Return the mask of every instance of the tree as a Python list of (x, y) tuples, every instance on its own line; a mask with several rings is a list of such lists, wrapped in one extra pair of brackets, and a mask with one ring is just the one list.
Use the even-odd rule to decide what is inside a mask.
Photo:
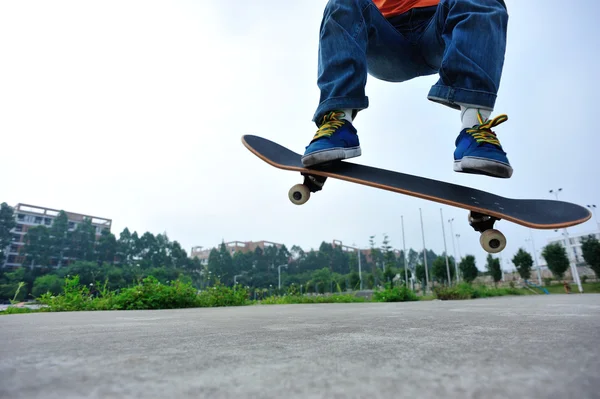
[(425, 286), (427, 282), (426, 276), (425, 269), (424, 265), (422, 263), (418, 263), (415, 268), (415, 273), (417, 280), (419, 280), (422, 286)]
[(208, 268), (214, 278), (218, 279), (221, 282), (226, 285), (233, 285), (234, 269), (233, 260), (223, 241), (218, 250), (214, 247), (210, 252), (208, 260)]
[(521, 248), (520, 247), (518, 251), (515, 255), (512, 260), (512, 261), (516, 268), (520, 276), (525, 280), (530, 279), (533, 262), (533, 260), (531, 256), (528, 252)]
[[(440, 282), (444, 282), (449, 285), (446, 264), (445, 256), (439, 256), (434, 259), (432, 266), (432, 273), (436, 280)], [(451, 278), (453, 281), (455, 274), (455, 270), (453, 260), (449, 257), (448, 261)]]
[(597, 278), (600, 278), (600, 241), (592, 235), (582, 238), (582, 249), (583, 257), (585, 261), (595, 273)]
[(502, 272), (501, 268), (500, 261), (498, 258), (494, 258), (491, 254), (488, 254), (486, 267), (489, 273), (493, 280), (495, 285), (497, 285), (498, 281), (500, 281), (502, 277)]
[(36, 297), (36, 298), (48, 292), (54, 295), (60, 294), (63, 289), (64, 282), (61, 278), (54, 274), (48, 274), (43, 276), (37, 277), (34, 281), (32, 292), (32, 296)]
[(0, 266), (4, 262), (6, 254), (5, 253), (6, 248), (11, 244), (12, 240), (12, 236), (11, 231), (16, 225), (13, 208), (8, 205), (7, 203), (3, 202), (0, 206)]
[(47, 227), (39, 225), (30, 228), (25, 235), (25, 243), (22, 252), (30, 266), (49, 266), (52, 255), (52, 250), (49, 230)]
[(463, 280), (468, 283), (470, 283), (476, 279), (478, 275), (478, 269), (476, 265), (475, 257), (471, 255), (468, 255), (463, 258), (459, 264), (459, 266)]
[(83, 261), (93, 261), (96, 257), (95, 249), (96, 239), (96, 229), (92, 224), (91, 219), (86, 218), (79, 224), (76, 227), (69, 235), (69, 251), (68, 253), (70, 258)]
[(57, 258), (57, 265), (59, 268), (63, 266), (63, 260), (67, 251), (69, 246), (68, 239), (68, 230), (69, 230), (67, 214), (62, 209), (53, 221), (49, 231), (49, 239), (52, 256)]
[(384, 236), (381, 247), (381, 251), (385, 269), (394, 267), (396, 264), (396, 257), (393, 251), (387, 234), (384, 234)]
[(547, 263), (548, 267), (554, 276), (558, 279), (563, 279), (564, 274), (569, 266), (569, 261), (567, 256), (566, 251), (563, 246), (558, 243), (553, 244), (549, 244), (543, 249), (542, 254)]
[(114, 264), (115, 257), (117, 253), (118, 247), (117, 241), (115, 236), (106, 229), (102, 230), (100, 238), (99, 238), (96, 252), (97, 254), (97, 262), (102, 263)]

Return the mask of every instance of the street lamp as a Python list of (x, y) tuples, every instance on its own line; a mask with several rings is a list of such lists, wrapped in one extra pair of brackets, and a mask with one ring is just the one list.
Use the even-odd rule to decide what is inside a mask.
[(426, 279), (426, 283), (427, 291), (429, 288), (429, 279), (427, 262), (426, 253), (426, 248), (424, 231), (423, 224), (422, 212), (421, 208), (419, 208), (420, 214), (421, 228), (422, 232), (423, 248), (423, 254), (425, 273)]
[(598, 233), (600, 233), (600, 222), (598, 219), (597, 213), (596, 212), (597, 206), (594, 204), (590, 205), (587, 205), (587, 207), (591, 209), (597, 224)]
[(448, 286), (452, 285), (452, 280), (451, 278), (449, 264), (447, 251), (444, 225), (443, 212), (441, 207), (440, 209), (440, 213), (441, 221), (443, 236), (444, 248), (446, 265), (448, 281)]
[(459, 258), (463, 259), (462, 258), (460, 247), (460, 243), (459, 238), (460, 238), (460, 234), (457, 234), (455, 235), (457, 239), (458, 252)]
[(240, 275), (235, 275), (234, 278), (234, 287), (237, 283), (237, 277), (240, 277), (244, 275), (242, 274), (238, 274)]
[(403, 261), (405, 272), (405, 285), (408, 289), (408, 269), (407, 258), (405, 240), (405, 235), (403, 219), (403, 214), (401, 217), (402, 232), (403, 244)]
[(534, 257), (535, 263), (537, 269), (538, 281), (538, 285), (542, 287), (542, 283), (540, 267), (537, 258), (537, 253), (535, 247), (533, 236), (531, 230), (532, 229), (529, 229), (530, 233), (530, 238), (525, 241), (530, 241), (532, 244)]
[(278, 268), (278, 288), (280, 291), (281, 287), (281, 267), (288, 267), (288, 265), (286, 264), (282, 265), (279, 265)]
[(341, 240), (339, 246), (345, 248), (353, 249), (357, 251), (358, 253), (358, 262), (359, 274), (360, 290), (364, 289), (363, 288), (362, 270), (361, 265), (361, 252), (360, 248), (352, 246), (345, 245), (341, 243)]
[(450, 225), (451, 235), (453, 250), (453, 254), (455, 262), (455, 269), (457, 284), (459, 281), (459, 272), (458, 268), (459, 258), (458, 260), (456, 256), (455, 237), (453, 232), (453, 228), (452, 223), (454, 220), (454, 218), (452, 218), (447, 221)]
[[(567, 228), (563, 228), (564, 232), (563, 237), (565, 238), (563, 239), (565, 248), (569, 261), (572, 274), (573, 277), (578, 286), (579, 292), (583, 294), (583, 289), (580, 281), (578, 272), (576, 264), (572, 263), (569, 248), (569, 238)], [(562, 191), (562, 188), (558, 188), (557, 190), (551, 189), (548, 192), (555, 195), (556, 200), (558, 200), (558, 193)]]

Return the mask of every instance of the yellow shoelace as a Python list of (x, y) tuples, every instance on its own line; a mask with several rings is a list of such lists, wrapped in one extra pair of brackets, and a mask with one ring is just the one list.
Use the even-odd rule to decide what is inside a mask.
[(508, 120), (508, 116), (504, 114), (500, 115), (493, 119), (485, 122), (478, 113), (479, 125), (471, 129), (467, 129), (467, 133), (471, 134), (475, 140), (479, 143), (489, 143), (494, 145), (501, 146), (501, 145), (495, 133), (491, 129), (496, 126)]
[(344, 124), (344, 120), (339, 120), (344, 116), (344, 112), (339, 112), (333, 111), (323, 116), (321, 125), (312, 139), (315, 140), (324, 136), (330, 137), (334, 133), (336, 129), (340, 127)]

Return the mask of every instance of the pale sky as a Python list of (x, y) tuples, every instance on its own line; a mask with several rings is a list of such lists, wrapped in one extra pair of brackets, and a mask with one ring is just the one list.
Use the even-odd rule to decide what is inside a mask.
[[(479, 244), (479, 235), (468, 224), (465, 210), (332, 179), (303, 206), (295, 206), (286, 198), (289, 187), (302, 181), (299, 174), (272, 168), (245, 149), (239, 138), (248, 133), (265, 136), (301, 153), (317, 128), (311, 120), (320, 95), (316, 84), (318, 33), (326, 0), (293, 2), (268, 0), (215, 2), (211, 1), (0, 1), (0, 202), (33, 204), (111, 218), (116, 237), (125, 227), (139, 232), (166, 233), (189, 251), (192, 246), (212, 247), (224, 241), (268, 240), (310, 249), (335, 239), (366, 248), (373, 233), (379, 246), (384, 232), (388, 234), (394, 247), (402, 250), (401, 218), (403, 214), (407, 248), (423, 249), (418, 208), (422, 208), (426, 245), (438, 253), (444, 250), (439, 209), (443, 208), (448, 252), (453, 252), (448, 220), (454, 217), (453, 232), (460, 235), (460, 252), (477, 256), (478, 267), (483, 270), (486, 254)], [(595, 119), (598, 113), (600, 29), (597, 19), (600, 4), (596, 1), (506, 0), (509, 13), (508, 47), (499, 96), (493, 116), (506, 112), (510, 120), (496, 129), (516, 172), (509, 181), (452, 172), (454, 140), (461, 127), (458, 112), (425, 99), (430, 86), (438, 79), (436, 75), (393, 85), (370, 77), (366, 86), (371, 106), (355, 120), (364, 154), (356, 162), (465, 185), (515, 198), (553, 198), (548, 189), (563, 188), (560, 199), (584, 205), (600, 203), (598, 156), (600, 145)], [(520, 246), (530, 250), (529, 229), (504, 221), (495, 225), (507, 236), (508, 244), (502, 255), (504, 268)], [(559, 232), (533, 230), (533, 236), (538, 250)], [(568, 230), (572, 235), (596, 230), (595, 219)]]

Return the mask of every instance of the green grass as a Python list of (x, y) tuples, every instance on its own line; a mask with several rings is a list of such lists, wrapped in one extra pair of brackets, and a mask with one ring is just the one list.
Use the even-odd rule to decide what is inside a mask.
[(347, 294), (334, 294), (326, 296), (317, 295), (319, 296), (305, 295), (301, 296), (297, 295), (273, 296), (262, 299), (263, 300), (252, 301), (253, 304), (261, 305), (282, 304), (302, 304), (325, 303), (346, 303), (367, 302), (367, 300), (361, 297)]
[(476, 286), (466, 283), (461, 283), (456, 286), (447, 287), (445, 286), (439, 286), (434, 288), (434, 295), (441, 300), (460, 300), (513, 295), (511, 296), (521, 295), (527, 295), (532, 294), (531, 292), (521, 288), (497, 288), (485, 286)]
[(398, 302), (415, 301), (419, 301), (419, 298), (416, 293), (404, 286), (398, 286), (391, 288), (389, 284), (384, 290), (378, 290), (374, 291), (373, 296), (373, 302)]
[[(600, 282), (595, 282), (591, 283), (582, 283), (582, 286), (584, 293), (600, 293)], [(563, 284), (556, 284), (552, 285), (543, 287), (547, 289), (550, 294), (566, 294)], [(579, 291), (577, 284), (571, 284), (570, 286), (572, 294), (577, 293), (578, 295)]]
[[(79, 284), (79, 277), (65, 278), (63, 292), (58, 295), (47, 293), (38, 298), (38, 304), (46, 306), (39, 309), (19, 308), (12, 306), (4, 311), (0, 311), (1, 315), (41, 312), (96, 310), (139, 310), (258, 305), (285, 304), (351, 303), (370, 302), (393, 302), (441, 300), (462, 300), (511, 295), (536, 295), (525, 288), (499, 288), (463, 283), (451, 287), (438, 286), (433, 289), (433, 295), (420, 296), (402, 285), (392, 288), (388, 285), (384, 290), (374, 290), (372, 300), (352, 294), (310, 295), (301, 295), (295, 294), (269, 297), (259, 300), (250, 300), (248, 291), (240, 286), (233, 288), (224, 286), (219, 284), (199, 292), (189, 282), (173, 281), (169, 284), (161, 284), (158, 280), (151, 276), (130, 287), (115, 291), (110, 291), (104, 286), (97, 295), (91, 295), (88, 288)], [(600, 293), (600, 283), (583, 283), (584, 293)], [(561, 284), (545, 287), (552, 294), (565, 294), (564, 288)], [(578, 293), (577, 285), (571, 285), (572, 293)]]

